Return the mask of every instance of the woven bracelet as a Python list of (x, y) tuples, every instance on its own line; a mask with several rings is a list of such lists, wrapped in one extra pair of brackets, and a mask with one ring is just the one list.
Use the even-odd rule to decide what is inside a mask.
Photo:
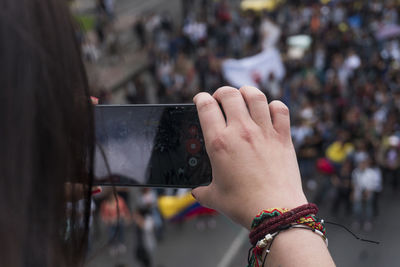
[(258, 226), (262, 223), (271, 218), (279, 216), (286, 212), (290, 211), (290, 209), (280, 208), (273, 208), (269, 209), (263, 210), (258, 214), (256, 215), (252, 223), (251, 228), (252, 229), (256, 228)]
[(294, 223), (298, 220), (303, 217), (308, 217), (308, 223), (311, 224), (307, 226), (313, 227), (312, 222), (309, 216), (314, 215), (318, 212), (318, 207), (314, 204), (306, 204), (293, 209), (275, 217), (273, 217), (266, 221), (260, 224), (250, 232), (249, 237), (252, 244), (254, 245), (267, 234), (279, 230), (279, 227), (284, 227), (290, 224)]
[(295, 222), (299, 219), (303, 217), (308, 216), (311, 214), (316, 214), (318, 210), (314, 207), (309, 205), (304, 205), (297, 208), (289, 211), (279, 216), (273, 218), (261, 224), (257, 227), (251, 231), (249, 237), (253, 245), (261, 238), (267, 234), (275, 231), (280, 229), (278, 227), (284, 227)]
[(312, 213), (316, 214), (318, 211), (318, 209), (316, 205), (312, 203), (308, 203), (310, 204), (305, 204), (291, 210), (282, 208), (276, 208), (265, 210), (259, 213), (254, 219), (252, 225), (256, 225), (256, 227), (252, 227), (252, 231), (253, 230), (262, 224), (276, 222), (276, 220), (280, 220), (278, 218), (290, 216), (289, 214), (294, 214), (305, 210), (309, 210), (311, 214)]

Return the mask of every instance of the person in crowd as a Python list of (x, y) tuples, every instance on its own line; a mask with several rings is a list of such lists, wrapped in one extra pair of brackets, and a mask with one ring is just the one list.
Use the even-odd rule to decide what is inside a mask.
[(163, 236), (164, 225), (162, 224), (164, 223), (159, 210), (157, 200), (158, 196), (155, 190), (150, 188), (142, 188), (137, 200), (137, 205), (139, 210), (143, 210), (148, 211), (149, 214), (152, 218), (154, 222), (154, 229), (157, 239), (157, 240), (161, 240)]
[[(321, 156), (322, 146), (322, 137), (319, 131), (312, 122), (308, 122), (304, 121), (302, 126), (294, 130), (299, 130), (298, 134), (301, 139), (297, 140), (299, 145), (297, 148), (297, 152), (300, 170), (303, 176), (303, 180), (309, 188), (312, 188), (315, 181), (316, 171), (315, 165), (316, 159)], [(304, 137), (301, 136), (304, 134)], [(296, 147), (296, 141), (295, 144)]]
[(354, 228), (359, 228), (361, 223), (363, 223), (363, 229), (366, 231), (371, 231), (372, 227), (374, 197), (375, 193), (379, 191), (381, 186), (381, 176), (371, 165), (371, 160), (369, 155), (365, 155), (359, 159), (358, 164), (352, 174), (352, 180), (353, 193), (352, 191), (353, 199), (353, 209), (355, 217)]
[(335, 188), (335, 194), (332, 205), (331, 210), (332, 214), (337, 215), (339, 214), (339, 210), (342, 203), (344, 204), (345, 212), (347, 216), (351, 214), (351, 203), (350, 198), (352, 186), (352, 180), (353, 162), (348, 158), (342, 165), (340, 169), (337, 174), (332, 176), (332, 184)]
[(118, 254), (122, 254), (126, 252), (126, 247), (124, 243), (124, 224), (130, 222), (130, 212), (125, 201), (121, 196), (110, 193), (108, 197), (103, 201), (100, 207), (101, 217), (102, 221), (107, 227), (109, 236), (108, 241), (110, 245), (110, 255), (114, 256)]
[(135, 236), (136, 240), (136, 246), (134, 254), (135, 258), (140, 262), (143, 267), (150, 267), (154, 266), (154, 258), (155, 250), (157, 245), (156, 230), (156, 222), (153, 217), (151, 207), (149, 206), (142, 206), (136, 211), (132, 214), (132, 219), (136, 226)]
[(95, 27), (95, 31), (97, 38), (98, 44), (101, 46), (105, 43), (106, 39), (105, 31), (106, 31), (107, 20), (104, 2), (103, 0), (97, 0), (96, 4), (96, 8)]
[(342, 164), (350, 155), (354, 150), (354, 145), (350, 142), (349, 137), (350, 139), (350, 133), (343, 129), (342, 129), (338, 131), (338, 139), (328, 146), (326, 150), (326, 155), (329, 160), (334, 164), (336, 170), (339, 170)]
[(134, 32), (139, 40), (140, 46), (142, 49), (145, 48), (145, 47), (147, 43), (146, 31), (145, 30), (144, 20), (143, 18), (139, 18), (135, 23), (133, 28)]
[(109, 20), (113, 20), (115, 15), (115, 0), (102, 0), (104, 8), (104, 9), (106, 13), (109, 18)]
[(378, 164), (376, 159), (372, 157), (371, 162), (371, 166), (374, 171), (377, 178), (376, 179), (376, 183), (373, 194), (373, 213), (375, 217), (378, 217), (380, 213), (380, 205), (379, 201), (381, 194), (383, 190), (383, 176), (382, 171)]
[(392, 188), (395, 193), (398, 188), (400, 169), (400, 138), (394, 135), (387, 138), (382, 144), (379, 150), (378, 155), (378, 160), (380, 161), (380, 165), (383, 167), (384, 175), (386, 181), (392, 184)]

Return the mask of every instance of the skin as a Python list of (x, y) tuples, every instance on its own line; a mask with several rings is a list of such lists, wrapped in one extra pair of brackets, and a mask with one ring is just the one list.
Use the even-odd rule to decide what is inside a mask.
[[(276, 207), (293, 208), (308, 203), (301, 186), (301, 179), (295, 152), (290, 133), (290, 118), (288, 109), (281, 101), (274, 101), (269, 104), (264, 94), (255, 87), (245, 86), (239, 89), (225, 86), (220, 88), (212, 95), (203, 92), (196, 95), (193, 100), (197, 107), (206, 145), (207, 152), (210, 158), (213, 172), (213, 179), (211, 184), (193, 189), (192, 194), (201, 204), (219, 211), (249, 230), (252, 221), (256, 214), (263, 209)], [(267, 266), (320, 266), (335, 266), (324, 243), (320, 237), (308, 230), (294, 229), (278, 235), (272, 246)], [(226, 121), (219, 105), (220, 103), (226, 116)], [(286, 254), (288, 250), (293, 252), (290, 257)]]

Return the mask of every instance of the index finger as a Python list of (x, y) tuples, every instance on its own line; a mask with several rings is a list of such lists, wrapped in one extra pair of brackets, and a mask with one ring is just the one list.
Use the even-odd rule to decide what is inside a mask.
[(216, 135), (222, 131), (226, 127), (226, 123), (224, 117), (217, 101), (209, 93), (201, 92), (195, 96), (193, 100), (196, 105), (201, 126), (205, 140), (213, 140)]

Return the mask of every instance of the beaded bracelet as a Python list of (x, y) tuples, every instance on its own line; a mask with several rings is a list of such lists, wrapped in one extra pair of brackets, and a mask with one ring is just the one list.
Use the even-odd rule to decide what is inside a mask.
[(264, 260), (262, 262), (262, 267), (264, 264), (267, 256), (270, 252), (270, 249), (272, 245), (272, 243), (277, 235), (283, 231), (285, 231), (294, 228), (298, 228), (302, 229), (311, 230), (322, 238), (326, 245), (327, 247), (328, 245), (328, 240), (325, 234), (320, 231), (313, 228), (307, 225), (299, 224), (293, 224), (283, 229), (278, 231), (271, 234), (267, 234), (264, 238), (258, 241), (255, 247), (251, 248), (252, 252), (252, 256), (248, 258), (248, 267), (259, 267), (259, 262), (261, 259), (262, 254), (265, 248), (268, 246)]
[[(262, 239), (258, 241), (255, 247), (256, 251), (255, 249), (256, 254), (262, 254), (262, 250), (282, 231), (289, 230), (287, 229), (297, 228), (311, 230), (322, 238), (328, 248), (328, 240), (324, 233), (309, 226), (300, 224), (294, 224), (289, 226), (285, 229), (279, 230), (279, 231), (272, 234), (268, 234)], [(269, 251), (266, 252), (269, 253)]]

